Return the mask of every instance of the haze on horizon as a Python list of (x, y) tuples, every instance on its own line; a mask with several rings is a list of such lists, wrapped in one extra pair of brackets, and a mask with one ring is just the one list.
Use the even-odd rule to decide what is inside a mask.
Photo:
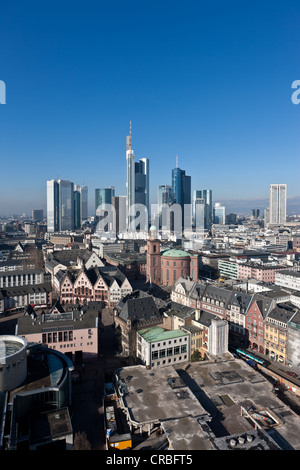
[(212, 189), (214, 202), (234, 201), (227, 209), (252, 206), (252, 202), (267, 199), (270, 183), (287, 183), (288, 206), (294, 207), (299, 195), (300, 107), (292, 103), (292, 84), (299, 77), (298, 45), (300, 41), (298, 1), (280, 2), (249, 0), (242, 2), (235, 0), (208, 2), (202, 0), (174, 1), (154, 0), (141, 2), (137, 0), (104, 2), (88, 0), (84, 5), (77, 1), (42, 3), (37, 0), (0, 4), (1, 79), (6, 85), (6, 104), (0, 106), (0, 155), (3, 175), (0, 187), (0, 214), (30, 212), (46, 206), (46, 180), (62, 178), (89, 187), (90, 209), (92, 213), (95, 188), (115, 186), (117, 195), (124, 195), (126, 178), (125, 140), (132, 120), (132, 147), (137, 158), (147, 157), (150, 161), (151, 202), (156, 203), (157, 185), (171, 184), (171, 171), (179, 154), (179, 166), (192, 176), (192, 189)]

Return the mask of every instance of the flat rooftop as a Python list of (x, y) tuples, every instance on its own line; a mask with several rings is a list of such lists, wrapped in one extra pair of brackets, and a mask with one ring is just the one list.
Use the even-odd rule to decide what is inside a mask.
[[(300, 417), (279, 399), (273, 392), (273, 385), (260, 374), (240, 359), (232, 359), (218, 362), (207, 362), (191, 363), (187, 370), (179, 373), (181, 377), (199, 399), (206, 410), (214, 417), (210, 425), (217, 438), (223, 438), (227, 435), (233, 435), (244, 432), (249, 432), (253, 426), (253, 422), (249, 417), (255, 418), (260, 412), (266, 413), (274, 418), (277, 424), (268, 426), (268, 433), (277, 436), (277, 440), (282, 447), (286, 443), (287, 448), (300, 449)], [(250, 416), (241, 416), (242, 409)], [(222, 417), (222, 421), (218, 419), (219, 413)]]
[[(300, 417), (279, 399), (273, 392), (273, 385), (260, 374), (240, 359), (231, 358), (227, 356), (216, 361), (207, 361), (181, 364), (181, 369), (176, 369), (172, 366), (148, 369), (143, 366), (130, 366), (115, 371), (115, 376), (125, 395), (120, 399), (129, 413), (132, 424), (137, 427), (150, 423), (161, 423), (174, 450), (233, 449), (274, 449), (278, 448), (300, 450)], [(235, 441), (230, 442), (231, 436)]]
[(120, 380), (124, 385), (125, 394), (123, 397), (123, 403), (130, 413), (130, 419), (137, 426), (149, 423), (155, 423), (174, 418), (180, 418), (188, 416), (202, 416), (204, 420), (208, 417), (207, 413), (190, 389), (182, 381), (174, 368), (170, 366), (148, 370), (146, 367), (138, 365), (123, 368), (116, 371), (115, 374), (120, 386)]
[(182, 330), (165, 330), (164, 328), (160, 327), (150, 327), (138, 331), (139, 334), (149, 343), (161, 341), (165, 341), (170, 339), (188, 336), (188, 333), (187, 333)]

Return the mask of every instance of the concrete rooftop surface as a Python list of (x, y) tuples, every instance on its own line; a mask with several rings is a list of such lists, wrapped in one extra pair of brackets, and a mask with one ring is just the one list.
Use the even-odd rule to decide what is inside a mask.
[(300, 449), (300, 417), (279, 399), (273, 392), (273, 385), (260, 374), (240, 359), (227, 359), (223, 360), (184, 364), (181, 369), (169, 366), (148, 370), (143, 366), (132, 366), (119, 369), (114, 373), (124, 386), (123, 402), (133, 424), (137, 426), (149, 423), (160, 424), (168, 436), (173, 450), (223, 449)]

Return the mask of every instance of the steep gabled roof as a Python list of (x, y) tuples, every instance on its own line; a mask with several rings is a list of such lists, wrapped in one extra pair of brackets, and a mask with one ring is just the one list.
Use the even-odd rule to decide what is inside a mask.
[(265, 296), (264, 295), (259, 293), (255, 293), (252, 298), (251, 305), (249, 305), (249, 309), (256, 301), (256, 303), (260, 311), (263, 318), (265, 318), (267, 315), (271, 307), (274, 303), (273, 299), (270, 299)]
[(160, 319), (161, 315), (152, 296), (146, 295), (136, 296), (136, 291), (133, 296), (130, 295), (126, 296), (127, 298), (123, 299), (123, 302), (118, 304), (117, 309), (119, 312), (119, 317), (125, 321), (129, 319), (133, 322), (148, 320), (154, 318)]
[(232, 295), (232, 291), (231, 290), (220, 287), (210, 284), (208, 284), (203, 295), (210, 298), (211, 299), (217, 300), (220, 302), (224, 302), (226, 308), (228, 304)]
[(248, 294), (244, 292), (234, 291), (233, 290), (231, 298), (228, 305), (233, 305), (238, 306), (241, 310), (242, 313), (246, 313), (251, 303), (252, 298), (254, 294)]

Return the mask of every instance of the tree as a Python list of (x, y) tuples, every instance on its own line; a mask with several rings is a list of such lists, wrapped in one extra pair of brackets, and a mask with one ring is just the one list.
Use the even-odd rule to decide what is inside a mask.
[(87, 438), (87, 436), (85, 432), (83, 431), (84, 432), (79, 432), (75, 433), (73, 448), (73, 450), (91, 450), (91, 446)]
[(200, 354), (199, 350), (195, 350), (192, 354), (191, 356), (191, 360), (192, 362), (196, 362), (201, 360), (201, 352)]

